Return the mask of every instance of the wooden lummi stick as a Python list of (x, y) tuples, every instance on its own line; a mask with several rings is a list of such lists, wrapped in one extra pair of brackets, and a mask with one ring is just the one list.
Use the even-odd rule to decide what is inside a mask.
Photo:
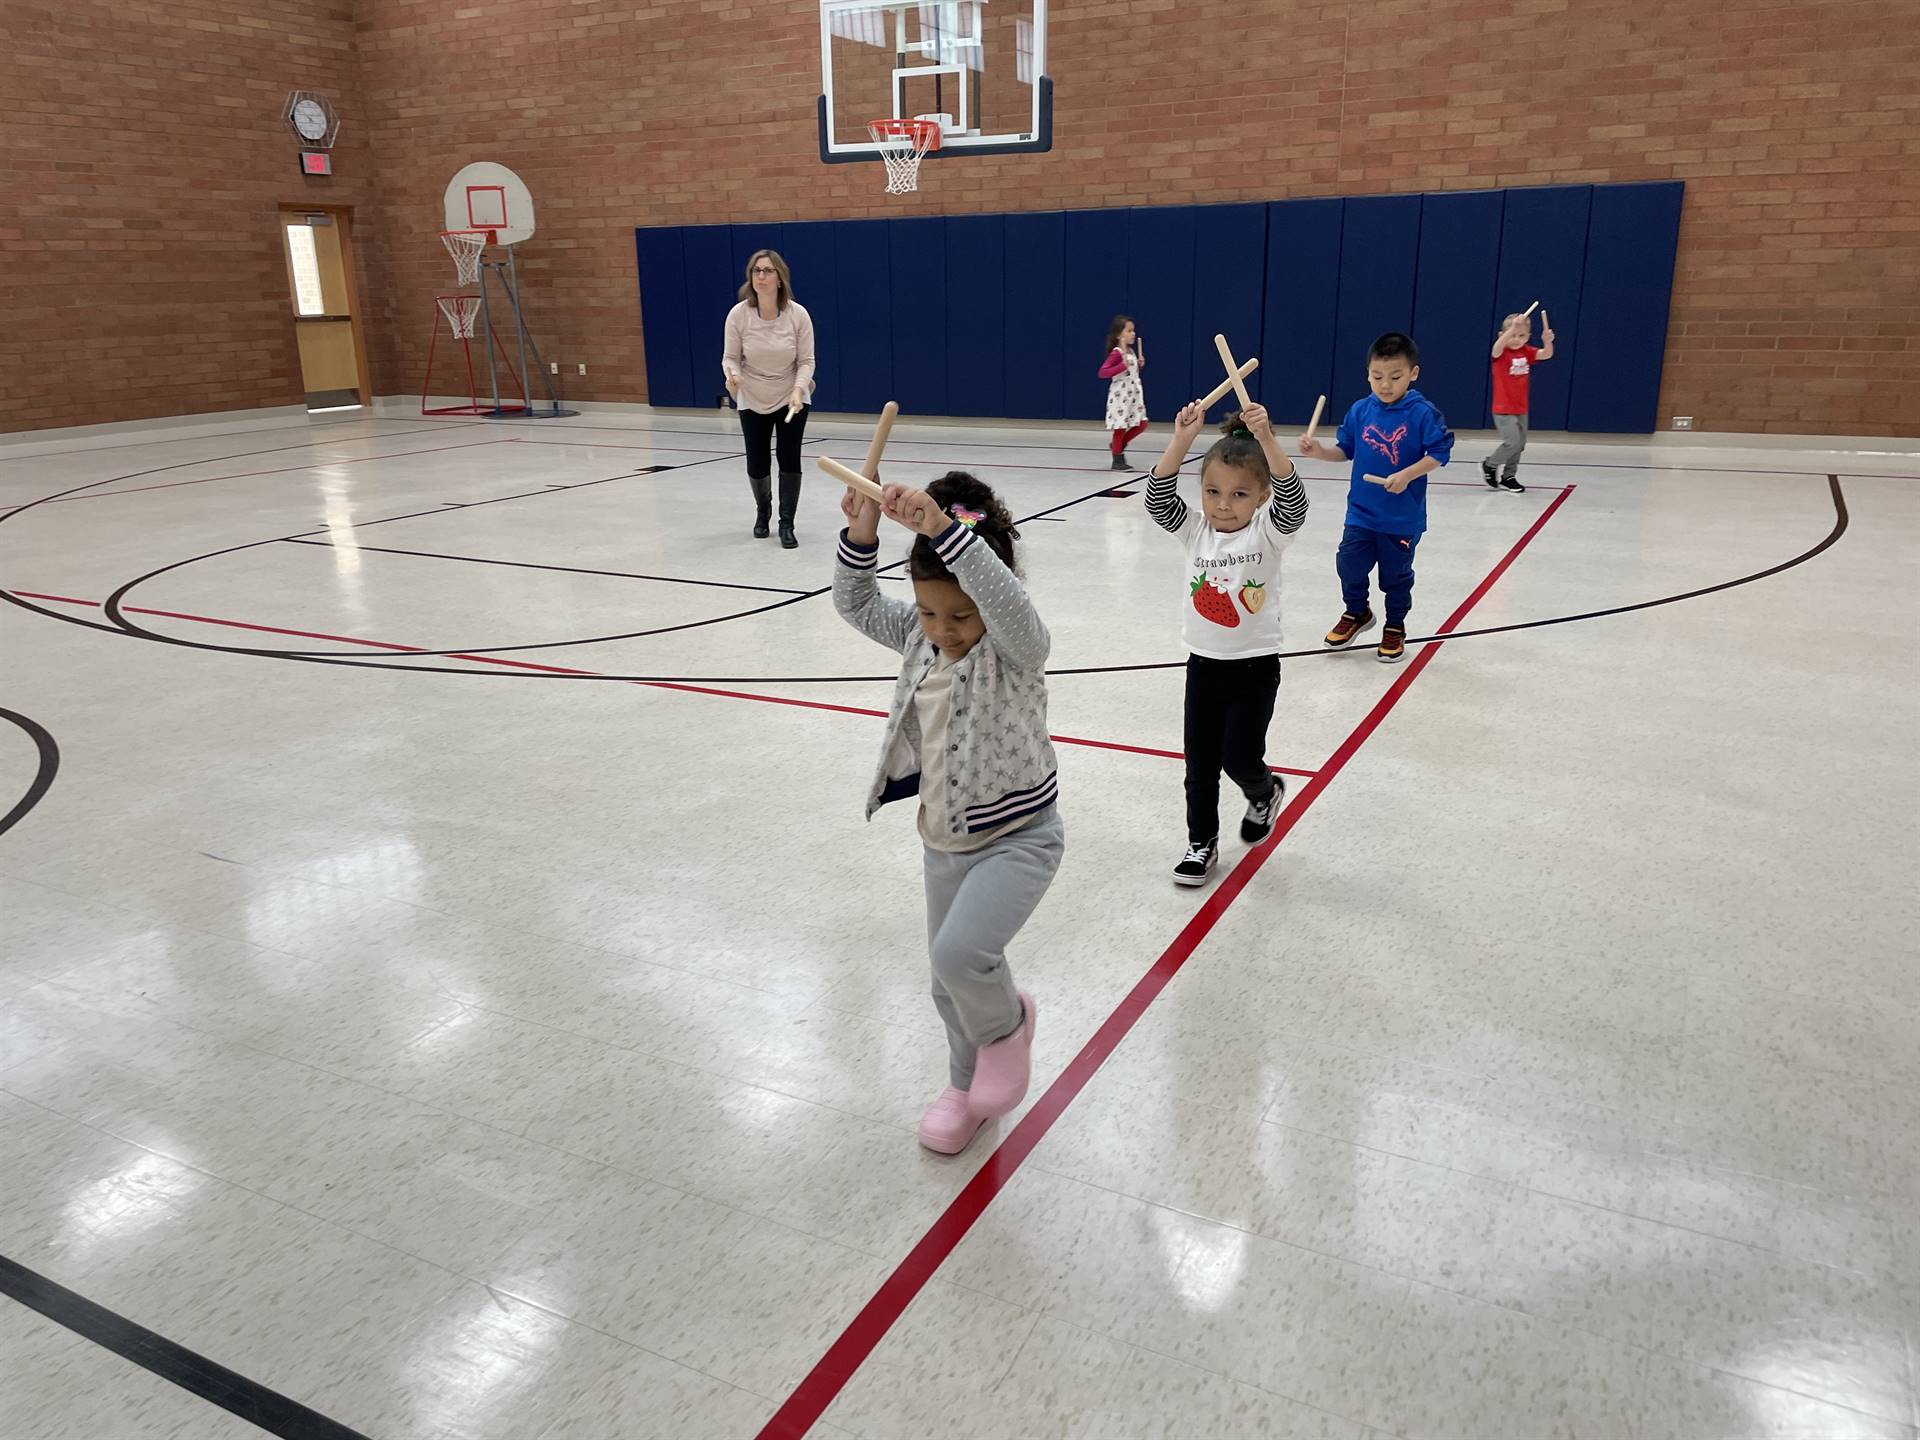
[(1536, 299), (1523, 314), (1523, 318), (1530, 318), (1534, 310), (1539, 307), (1540, 301)]
[(1259, 362), (1257, 358), (1251, 358), (1240, 365), (1235, 375), (1223, 381), (1205, 396), (1194, 402), (1203, 410), (1209, 408), (1236, 387), (1236, 383), (1258, 368)]
[(1326, 400), (1326, 394), (1320, 394), (1305, 432), (1306, 439), (1312, 440), (1323, 413)]
[(882, 409), (871, 439), (866, 459), (861, 468), (863, 474), (870, 479), (877, 476), (884, 449), (899, 408), (896, 402), (888, 401)]
[(878, 503), (883, 503), (884, 492), (881, 486), (868, 476), (860, 473), (829, 457), (818, 458), (817, 465), (822, 471), (861, 495)]
[(1244, 383), (1243, 377), (1238, 369), (1231, 349), (1224, 335), (1216, 333), (1214, 343), (1227, 372), (1230, 386), (1234, 390), (1243, 410), (1251, 407), (1253, 403)]

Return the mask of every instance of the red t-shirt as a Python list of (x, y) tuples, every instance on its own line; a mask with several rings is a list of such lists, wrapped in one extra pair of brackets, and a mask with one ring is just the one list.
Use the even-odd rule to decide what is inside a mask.
[(1530, 375), (1532, 364), (1541, 352), (1538, 346), (1526, 345), (1517, 350), (1507, 350), (1492, 361), (1493, 395), (1491, 409), (1494, 414), (1526, 415), (1530, 407)]

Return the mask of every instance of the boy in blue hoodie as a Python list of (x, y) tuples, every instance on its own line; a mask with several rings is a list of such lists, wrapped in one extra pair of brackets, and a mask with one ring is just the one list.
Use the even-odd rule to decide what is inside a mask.
[(1426, 526), (1426, 475), (1449, 462), (1454, 438), (1438, 408), (1411, 385), (1419, 374), (1417, 345), (1405, 334), (1390, 331), (1374, 340), (1368, 355), (1369, 395), (1354, 403), (1338, 427), (1335, 446), (1324, 445), (1302, 434), (1298, 453), (1307, 457), (1353, 463), (1343, 535), (1335, 561), (1343, 588), (1344, 612), (1324, 641), (1329, 648), (1343, 648), (1376, 623), (1369, 601), (1371, 574), (1377, 564), (1386, 617), (1376, 655), (1384, 663), (1400, 662), (1405, 652), (1405, 620), (1411, 604), (1414, 553)]

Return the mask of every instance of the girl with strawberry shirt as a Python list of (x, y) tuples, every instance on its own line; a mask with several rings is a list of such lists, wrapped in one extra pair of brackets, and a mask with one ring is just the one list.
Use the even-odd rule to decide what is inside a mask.
[(1280, 678), (1280, 622), (1277, 587), (1280, 553), (1304, 523), (1309, 502), (1296, 470), (1273, 433), (1265, 408), (1257, 405), (1229, 414), (1221, 424), (1223, 434), (1201, 461), (1199, 506), (1191, 509), (1177, 494), (1178, 474), (1205, 421), (1204, 410), (1191, 403), (1179, 413), (1167, 450), (1149, 473), (1146, 506), (1149, 516), (1186, 546), (1187, 603), (1182, 617), (1188, 652), (1185, 706), (1185, 739), (1188, 846), (1173, 873), (1176, 883), (1195, 887), (1208, 881), (1219, 855), (1219, 776), (1223, 769), (1249, 800), (1240, 835), (1250, 845), (1267, 838), (1284, 797), (1284, 783), (1266, 767), (1265, 745)]
[[(1045, 668), (1051, 638), (1014, 570), (1017, 528), (992, 489), (971, 475), (954, 471), (922, 490), (896, 484), (883, 486), (884, 506), (848, 490), (833, 589), (836, 611), (856, 629), (902, 656), (878, 769), (867, 796), (868, 817), (889, 801), (918, 796), (934, 1000), (949, 1039), (949, 1082), (922, 1116), (920, 1144), (942, 1155), (962, 1152), (987, 1120), (1013, 1111), (1027, 1092), (1037, 1009), (1031, 996), (1015, 987), (1005, 950), (1045, 895), (1064, 855), (1064, 831), (1057, 807), (1057, 764), (1049, 733)], [(881, 594), (875, 577), (881, 514), (916, 533), (907, 561), (914, 602)]]

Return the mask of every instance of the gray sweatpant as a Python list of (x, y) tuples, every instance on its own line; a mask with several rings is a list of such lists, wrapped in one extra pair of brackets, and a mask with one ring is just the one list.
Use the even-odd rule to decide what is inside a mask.
[(1490, 467), (1504, 467), (1505, 473), (1510, 476), (1515, 474), (1520, 456), (1526, 446), (1528, 429), (1528, 415), (1497, 414), (1493, 416), (1501, 441), (1485, 462)]
[(951, 1085), (963, 1090), (971, 1087), (977, 1049), (1016, 1032), (1024, 1018), (1004, 950), (1040, 903), (1060, 865), (1064, 850), (1064, 826), (1056, 807), (1024, 827), (977, 851), (961, 854), (925, 849), (925, 876), (933, 1000), (949, 1034)]

